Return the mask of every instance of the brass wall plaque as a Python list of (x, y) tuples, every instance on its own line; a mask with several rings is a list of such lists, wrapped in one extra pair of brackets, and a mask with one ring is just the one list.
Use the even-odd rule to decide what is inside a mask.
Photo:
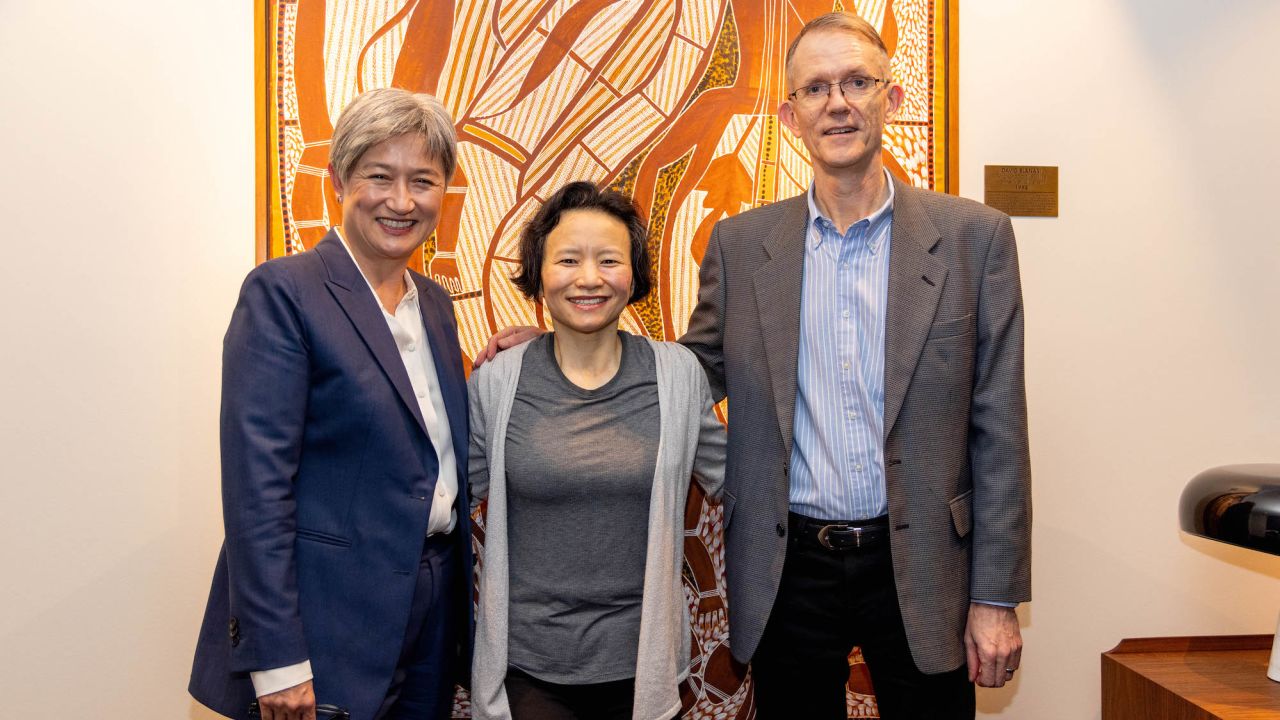
[(984, 203), (1012, 216), (1058, 217), (1058, 166), (1031, 166), (985, 165)]

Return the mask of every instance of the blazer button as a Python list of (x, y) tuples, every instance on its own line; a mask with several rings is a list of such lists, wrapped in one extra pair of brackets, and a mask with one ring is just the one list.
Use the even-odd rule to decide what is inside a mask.
[(785, 537), (786, 533), (786, 528), (784, 524), (778, 523), (776, 526), (776, 532), (779, 537)]
[(239, 626), (238, 619), (232, 617), (229, 622), (229, 637), (232, 647), (238, 646), (240, 638)]

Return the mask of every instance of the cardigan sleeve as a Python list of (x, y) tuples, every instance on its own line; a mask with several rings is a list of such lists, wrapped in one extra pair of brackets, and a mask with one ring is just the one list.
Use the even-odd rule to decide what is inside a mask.
[(725, 470), (727, 437), (726, 429), (715, 414), (710, 387), (706, 375), (699, 364), (693, 363), (691, 368), (693, 377), (692, 382), (697, 389), (699, 401), (696, 407), (699, 414), (697, 447), (694, 458), (693, 475), (708, 497), (719, 503), (723, 487)]
[(489, 460), (487, 452), (487, 434), (489, 430), (486, 419), (483, 387), (487, 374), (484, 367), (474, 370), (468, 384), (468, 398), (470, 427), (468, 465), (468, 484), (470, 491), (470, 507), (473, 512), (487, 496), (489, 488)]

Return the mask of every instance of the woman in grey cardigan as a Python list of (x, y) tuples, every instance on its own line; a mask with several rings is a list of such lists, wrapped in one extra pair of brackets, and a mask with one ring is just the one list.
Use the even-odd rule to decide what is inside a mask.
[(521, 268), (514, 281), (528, 298), (541, 301), (556, 330), (503, 353), (474, 372), (469, 383), (471, 423), (470, 482), (474, 505), (488, 497), (472, 685), (472, 714), (478, 720), (612, 719), (663, 720), (679, 713), (678, 684), (690, 670), (688, 611), (681, 584), (684, 508), (691, 475), (713, 499), (720, 497), (726, 443), (701, 366), (690, 352), (676, 344), (651, 341), (617, 329), (624, 307), (647, 296), (651, 285), (645, 226), (628, 198), (580, 181), (566, 186), (547, 200), (521, 236)]

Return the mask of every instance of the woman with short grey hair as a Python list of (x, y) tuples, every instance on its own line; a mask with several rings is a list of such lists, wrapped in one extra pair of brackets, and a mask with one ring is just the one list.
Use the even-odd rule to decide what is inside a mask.
[(343, 217), (321, 242), (305, 252), (268, 261), (249, 272), (224, 341), (221, 433), (224, 542), (196, 652), (189, 692), (202, 703), (233, 719), (445, 720), (450, 713), (455, 682), (464, 680), (470, 657), (472, 567), (467, 482), (466, 390), (451, 299), (439, 285), (406, 267), (436, 227), (457, 156), (452, 120), (436, 98), (395, 88), (366, 91), (349, 104), (335, 126), (329, 171)]

